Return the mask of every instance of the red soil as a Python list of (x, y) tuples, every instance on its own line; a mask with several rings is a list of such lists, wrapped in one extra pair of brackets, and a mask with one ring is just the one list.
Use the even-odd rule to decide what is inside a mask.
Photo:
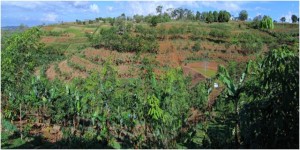
[(192, 78), (192, 84), (194, 85), (200, 81), (206, 78), (201, 74), (191, 68), (185, 66), (181, 67), (183, 68), (183, 71), (184, 75), (189, 76), (189, 74)]
[(42, 37), (41, 40), (41, 42), (46, 43), (52, 43), (57, 39), (54, 37)]
[(54, 27), (48, 26), (44, 26), (46, 27), (42, 27), (42, 29), (47, 31), (51, 31)]
[(92, 63), (89, 61), (79, 57), (75, 56), (74, 55), (71, 59), (71, 61), (77, 64), (84, 66), (87, 70), (91, 71), (92, 70), (96, 70), (94, 69), (99, 70), (100, 70), (100, 66), (96, 66), (98, 65)]
[(53, 64), (51, 65), (50, 66), (47, 70), (46, 73), (47, 78), (50, 80), (56, 79), (54, 78), (57, 76), (57, 72), (56, 74), (54, 67), (55, 68)]
[(76, 77), (86, 78), (88, 75), (86, 72), (82, 72), (75, 70), (73, 70), (69, 65), (68, 67), (67, 60), (64, 61), (60, 62), (58, 66), (60, 67), (58, 68), (62, 71), (60, 72), (64, 72), (71, 75), (71, 78), (68, 80), (70, 80)]
[[(96, 62), (100, 62), (105, 61), (109, 59), (114, 62), (118, 59), (123, 61), (124, 62), (128, 64), (129, 63), (132, 61), (132, 57), (134, 56), (134, 53), (128, 53), (130, 52), (125, 53), (121, 53), (114, 51), (102, 49), (98, 49), (88, 48), (83, 51), (84, 55), (88, 58), (93, 58)], [(99, 57), (99, 59), (95, 58), (98, 57)]]
[(70, 38), (68, 37), (59, 37), (54, 41), (56, 42), (60, 42), (64, 43), (69, 41)]

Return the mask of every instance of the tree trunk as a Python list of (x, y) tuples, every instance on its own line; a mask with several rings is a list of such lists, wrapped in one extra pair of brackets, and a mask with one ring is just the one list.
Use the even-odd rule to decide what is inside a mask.
[(241, 147), (240, 146), (240, 129), (239, 120), (238, 105), (238, 98), (235, 98), (235, 112), (236, 118), (235, 133), (235, 139), (237, 148)]

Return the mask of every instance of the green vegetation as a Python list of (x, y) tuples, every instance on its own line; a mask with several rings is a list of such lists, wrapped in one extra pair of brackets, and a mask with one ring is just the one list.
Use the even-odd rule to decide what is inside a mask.
[[(151, 16), (136, 15), (132, 18), (123, 14), (115, 18), (98, 18), (84, 22), (78, 20), (70, 25), (56, 25), (39, 28), (35, 27), (6, 36), (2, 42), (1, 61), (1, 98), (2, 112), (1, 148), (113, 148), (117, 149), (156, 148), (176, 148), (180, 149), (195, 148), (299, 148), (299, 51), (299, 28), (293, 25), (287, 26), (271, 22), (271, 17), (258, 18), (251, 23), (229, 21), (230, 14), (225, 11), (197, 12), (195, 16), (191, 10), (179, 8), (169, 12), (162, 12), (163, 6), (156, 7), (157, 15)], [(89, 60), (90, 64), (80, 64), (72, 59), (77, 57)], [(44, 37), (67, 38), (62, 41), (43, 41)], [(209, 67), (197, 65), (202, 61), (215, 61)], [(247, 16), (243, 10), (240, 15), (241, 20), (246, 20)], [(213, 83), (221, 83), (216, 89)], [(100, 69), (92, 70), (95, 64)], [(66, 33), (76, 37), (65, 37)]]
[(262, 29), (274, 29), (273, 19), (268, 16), (264, 16), (261, 22), (261, 25), (260, 25)]
[(239, 14), (239, 19), (242, 21), (244, 21), (248, 19), (248, 12), (246, 10), (242, 10)]

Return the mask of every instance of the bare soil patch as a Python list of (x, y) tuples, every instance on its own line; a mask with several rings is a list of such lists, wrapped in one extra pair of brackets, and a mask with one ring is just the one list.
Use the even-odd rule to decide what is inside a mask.
[(57, 39), (54, 37), (42, 37), (41, 40), (41, 42), (46, 43), (52, 43)]
[(53, 30), (54, 27), (50, 26), (46, 26), (41, 28), (44, 30), (49, 31)]
[(218, 65), (221, 63), (213, 62), (205, 62), (201, 61), (203, 62), (197, 62), (189, 63), (185, 66), (191, 68), (196, 68), (203, 67), (203, 69), (206, 65), (207, 69), (209, 69), (217, 71), (218, 67)]
[(60, 71), (71, 75), (70, 79), (68, 80), (70, 80), (76, 77), (86, 78), (88, 75), (86, 72), (81, 72), (77, 70), (73, 70), (69, 65), (68, 67), (67, 60), (60, 62), (58, 66), (59, 66)]
[(59, 37), (57, 38), (56, 38), (55, 42), (63, 43), (68, 42), (69, 42), (70, 37)]
[(189, 67), (183, 66), (182, 69), (183, 67), (183, 71), (184, 75), (189, 76), (189, 74), (192, 78), (192, 85), (194, 85), (198, 83), (200, 81), (205, 79), (205, 77), (201, 74)]
[(124, 53), (120, 53), (116, 51), (114, 51), (103, 49), (98, 49), (88, 48), (83, 51), (84, 55), (88, 58), (92, 58), (95, 62), (103, 62), (109, 59), (114, 62), (118, 61), (122, 61), (122, 63), (128, 64), (132, 62), (133, 60), (133, 55), (134, 57), (135, 53), (130, 53), (128, 52)]
[(87, 60), (76, 56), (73, 56), (71, 59), (71, 61), (77, 64), (84, 66), (87, 70), (91, 71), (92, 70), (96, 70), (94, 69), (99, 70), (100, 70), (100, 66), (98, 66)]
[(53, 64), (51, 65), (50, 66), (47, 70), (46, 73), (47, 78), (50, 80), (54, 80), (57, 75), (56, 71), (55, 73), (55, 68)]

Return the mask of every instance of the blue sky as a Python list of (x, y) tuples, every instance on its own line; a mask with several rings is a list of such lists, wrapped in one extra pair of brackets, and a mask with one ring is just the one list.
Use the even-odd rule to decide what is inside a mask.
[(163, 5), (163, 12), (168, 8), (177, 8), (179, 7), (191, 9), (195, 12), (197, 11), (222, 10), (226, 10), (235, 16), (237, 16), (241, 10), (247, 10), (250, 18), (253, 18), (258, 15), (270, 15), (274, 20), (278, 20), (285, 15), (287, 21), (290, 21), (291, 15), (295, 14), (299, 16), (299, 1), (26, 1), (17, 2), (15, 1), (1, 1), (1, 26), (16, 26), (22, 23), (29, 26), (40, 25), (44, 23), (47, 24), (57, 23), (62, 21), (66, 22), (71, 21), (89, 19), (93, 19), (97, 17), (114, 17), (118, 16), (122, 13), (131, 16), (135, 14), (140, 14), (144, 15), (151, 14), (155, 14), (156, 10), (154, 9), (159, 5)]

